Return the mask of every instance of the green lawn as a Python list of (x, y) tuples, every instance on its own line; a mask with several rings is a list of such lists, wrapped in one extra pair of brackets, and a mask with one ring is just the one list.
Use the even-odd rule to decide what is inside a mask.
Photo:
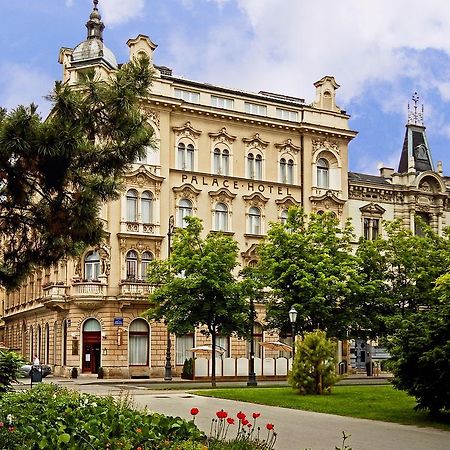
[(269, 388), (263, 387), (259, 388), (219, 389), (195, 391), (199, 395), (236, 400), (266, 405), (275, 406), (347, 416), (392, 422), (410, 425), (427, 426), (450, 430), (450, 414), (438, 421), (431, 419), (426, 412), (421, 412), (414, 411), (415, 399), (403, 392), (396, 390), (391, 386), (382, 385), (380, 386), (335, 386), (331, 395), (317, 396), (303, 396), (295, 394), (290, 387)]

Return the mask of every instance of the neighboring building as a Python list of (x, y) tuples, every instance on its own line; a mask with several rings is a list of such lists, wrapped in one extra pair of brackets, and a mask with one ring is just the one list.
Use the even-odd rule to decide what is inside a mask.
[[(382, 220), (401, 217), (409, 227), (414, 227), (414, 213), (419, 212), (439, 232), (449, 220), (447, 187), (441, 169), (434, 173), (423, 126), (415, 120), (408, 123), (404, 149), (398, 172), (384, 168), (380, 177), (348, 172), (348, 143), (357, 134), (349, 128), (349, 116), (336, 105), (337, 82), (329, 75), (315, 83), (316, 99), (310, 106), (301, 99), (266, 92), (252, 93), (224, 88), (175, 77), (169, 68), (155, 65), (155, 78), (151, 91), (143, 104), (154, 130), (155, 144), (144, 158), (134, 164), (126, 176), (124, 193), (119, 200), (103, 205), (101, 213), (109, 238), (98, 247), (89, 249), (76, 260), (63, 260), (50, 269), (39, 270), (25, 281), (20, 289), (4, 296), (4, 339), (7, 345), (20, 351), (29, 358), (36, 353), (41, 361), (52, 365), (56, 374), (68, 376), (72, 366), (85, 373), (96, 373), (101, 366), (108, 377), (161, 376), (164, 372), (167, 336), (163, 323), (149, 323), (139, 315), (145, 310), (152, 287), (145, 282), (146, 267), (152, 259), (166, 258), (170, 216), (174, 216), (175, 226), (182, 227), (185, 215), (202, 217), (206, 231), (221, 231), (233, 236), (240, 246), (241, 267), (255, 262), (255, 248), (267, 231), (270, 221), (283, 221), (291, 205), (302, 205), (306, 212), (333, 211), (342, 223), (350, 216), (357, 233), (370, 239), (382, 232)], [(103, 25), (95, 5), (87, 24), (88, 38), (73, 49), (63, 48), (60, 52), (64, 83), (75, 84), (87, 69), (94, 68), (99, 77), (109, 77), (118, 68), (117, 60), (102, 40)], [(179, 371), (192, 346), (208, 343), (200, 333), (172, 338), (172, 363)], [(130, 60), (144, 54), (152, 61), (157, 46), (146, 36), (140, 35), (128, 41)], [(246, 357), (248, 350), (246, 341), (221, 337), (218, 343), (232, 357)], [(256, 325), (255, 341), (261, 341), (266, 337), (260, 324)], [(263, 357), (263, 349), (256, 345), (257, 354)], [(260, 308), (258, 321), (263, 322), (263, 312)]]

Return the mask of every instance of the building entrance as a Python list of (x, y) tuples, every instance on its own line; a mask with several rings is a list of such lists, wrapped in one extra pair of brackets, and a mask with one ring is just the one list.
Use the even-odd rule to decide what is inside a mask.
[(99, 322), (94, 319), (90, 319), (85, 322), (83, 329), (82, 361), (82, 373), (98, 373), (98, 370), (101, 364), (101, 328)]

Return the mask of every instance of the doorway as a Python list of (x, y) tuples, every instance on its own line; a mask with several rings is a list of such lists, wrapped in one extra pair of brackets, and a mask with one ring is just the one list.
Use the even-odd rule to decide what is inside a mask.
[(90, 373), (94, 374), (98, 373), (98, 370), (101, 365), (101, 327), (99, 322), (95, 319), (88, 319), (83, 326), (83, 335), (82, 358), (82, 373)]

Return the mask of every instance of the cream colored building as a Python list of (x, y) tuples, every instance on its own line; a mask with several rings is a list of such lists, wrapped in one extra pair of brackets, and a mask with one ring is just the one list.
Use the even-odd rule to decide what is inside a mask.
[[(348, 143), (357, 134), (349, 128), (349, 116), (336, 105), (336, 92), (339, 86), (332, 76), (325, 76), (315, 84), (316, 98), (309, 106), (302, 99), (266, 92), (253, 93), (219, 87), (178, 77), (168, 68), (157, 65), (157, 46), (145, 34), (127, 41), (132, 59), (144, 54), (148, 56), (155, 70), (154, 84), (141, 106), (148, 113), (155, 137), (155, 148), (149, 148), (147, 156), (132, 166), (126, 177), (126, 187), (120, 200), (103, 205), (101, 213), (109, 238), (96, 248), (89, 249), (77, 260), (64, 260), (50, 269), (38, 271), (27, 279), (19, 290), (5, 295), (3, 313), (5, 343), (28, 357), (37, 354), (42, 362), (52, 365), (56, 374), (67, 376), (73, 367), (84, 373), (96, 373), (101, 366), (108, 377), (161, 376), (164, 372), (167, 334), (164, 324), (145, 321), (140, 315), (146, 308), (148, 295), (152, 288), (145, 281), (146, 265), (154, 258), (166, 258), (168, 253), (169, 217), (174, 216), (175, 226), (183, 226), (183, 216), (194, 215), (202, 218), (206, 232), (213, 230), (228, 233), (239, 243), (241, 268), (255, 260), (255, 248), (267, 231), (270, 222), (284, 220), (289, 206), (302, 205), (306, 212), (333, 211), (342, 222), (351, 217), (357, 233), (363, 235), (366, 220), (380, 219), (378, 227), (381, 233), (381, 220), (402, 217), (408, 226), (413, 226), (413, 212), (419, 211), (429, 215), (430, 222), (439, 231), (448, 222), (448, 193), (442, 173), (429, 170), (418, 174), (411, 154), (406, 166), (394, 174), (387, 170), (381, 178), (348, 172)], [(95, 6), (87, 23), (88, 38), (73, 49), (61, 48), (59, 61), (62, 66), (64, 83), (75, 84), (86, 69), (93, 67), (99, 77), (112, 77), (118, 66), (114, 55), (103, 43), (101, 18)], [(172, 336), (171, 363), (179, 371), (192, 346), (205, 344), (205, 339), (199, 332), (194, 336)], [(219, 343), (231, 357), (247, 356), (247, 342), (221, 337)], [(265, 338), (261, 326), (257, 325), (257, 341)], [(259, 321), (263, 321), (263, 311), (259, 310)]]

